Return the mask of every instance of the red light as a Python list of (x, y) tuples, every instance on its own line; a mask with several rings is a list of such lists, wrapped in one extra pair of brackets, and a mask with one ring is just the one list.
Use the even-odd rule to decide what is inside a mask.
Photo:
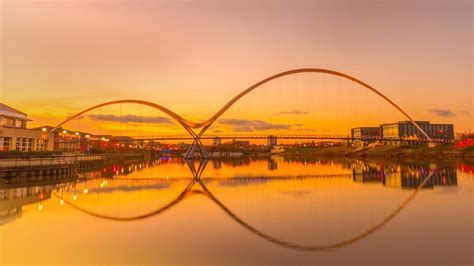
[(473, 145), (474, 145), (474, 140), (472, 139), (466, 139), (461, 141), (460, 141), (455, 144), (456, 147), (467, 147)]

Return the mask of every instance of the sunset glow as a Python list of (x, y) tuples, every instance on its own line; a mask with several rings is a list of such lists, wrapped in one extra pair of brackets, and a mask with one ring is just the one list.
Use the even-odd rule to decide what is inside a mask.
[[(256, 82), (275, 73), (299, 67), (321, 67), (343, 72), (358, 78), (382, 91), (417, 119), (440, 122), (453, 121), (458, 132), (472, 130), (472, 43), (470, 37), (472, 20), (470, 10), (461, 2), (449, 5), (445, 2), (387, 3), (376, 5), (357, 1), (343, 6), (336, 3), (283, 3), (266, 6), (256, 3), (168, 3), (91, 1), (2, 1), (2, 101), (28, 113), (32, 121), (31, 126), (56, 125), (70, 115), (93, 105), (112, 100), (127, 99), (145, 99), (167, 107), (189, 120), (205, 121), (234, 96)], [(326, 99), (338, 99), (343, 95), (363, 98), (365, 94), (352, 92), (350, 83), (337, 89), (338, 79), (315, 74), (312, 78), (317, 85), (301, 87), (300, 95), (294, 95), (295, 82), (286, 80), (268, 85), (267, 91), (282, 91), (269, 110), (263, 110), (262, 105), (235, 106), (237, 114), (245, 111), (248, 118), (226, 115), (228, 119), (259, 120), (278, 125), (305, 124), (306, 133), (316, 130), (334, 131), (346, 122), (336, 118), (336, 107), (327, 100), (324, 114), (319, 110), (307, 111), (309, 90), (313, 101), (320, 99), (325, 90)], [(133, 121), (133, 116), (167, 116), (160, 112), (131, 106), (123, 109), (120, 115), (118, 108), (103, 110), (104, 115), (127, 116), (124, 123), (104, 120), (101, 125), (107, 132), (137, 135), (137, 127), (146, 135), (184, 133), (179, 126), (165, 120), (158, 124)], [(87, 115), (81, 122), (81, 129), (97, 131), (97, 120)], [(388, 105), (380, 105), (376, 97), (368, 97), (365, 112), (378, 108), (391, 109)], [(404, 118), (393, 114), (393, 121), (351, 121), (355, 124), (393, 122)], [(297, 119), (288, 115), (273, 115), (293, 111), (304, 112)], [(222, 125), (217, 129), (228, 134), (236, 130)], [(293, 101), (291, 107), (280, 101), (289, 98)], [(318, 121), (325, 124), (323, 129), (317, 127)], [(407, 32), (407, 25), (414, 25)], [(302, 82), (311, 78), (301, 77)], [(344, 112), (354, 112), (348, 108)]]

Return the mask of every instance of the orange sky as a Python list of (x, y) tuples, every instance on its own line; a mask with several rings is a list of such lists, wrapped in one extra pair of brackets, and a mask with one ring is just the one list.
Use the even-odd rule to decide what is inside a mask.
[[(231, 98), (252, 84), (270, 75), (290, 69), (304, 67), (328, 68), (352, 75), (377, 88), (399, 104), (416, 119), (455, 123), (456, 131), (473, 130), (473, 73), (472, 2), (468, 1), (337, 1), (329, 3), (324, 1), (275, 3), (246, 1), (168, 3), (148, 1), (40, 1), (1, 1), (1, 78), (0, 101), (30, 114), (33, 126), (58, 123), (65, 117), (95, 104), (116, 99), (142, 99), (162, 104), (188, 119), (200, 121), (206, 120)], [(315, 78), (304, 75), (272, 83), (235, 106), (222, 118), (229, 123), (218, 123), (213, 128), (214, 132), (264, 133), (290, 130), (301, 133), (328, 132), (343, 133), (351, 126), (370, 125), (404, 119), (389, 106), (367, 92), (348, 82), (315, 74)], [(144, 108), (125, 106), (120, 110), (114, 107), (102, 109), (101, 114), (129, 117), (131, 121), (119, 123), (111, 121), (100, 123), (100, 131), (131, 134), (139, 130), (144, 134), (184, 132), (177, 125), (168, 123), (136, 123), (136, 116), (158, 117), (166, 115)], [(97, 130), (98, 122), (86, 116), (81, 122), (77, 121), (65, 126), (85, 130)]]

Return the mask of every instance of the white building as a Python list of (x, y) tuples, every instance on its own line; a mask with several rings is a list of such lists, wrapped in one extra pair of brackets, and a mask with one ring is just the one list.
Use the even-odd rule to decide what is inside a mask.
[(46, 130), (31, 130), (26, 128), (27, 122), (32, 120), (27, 118), (27, 114), (1, 103), (0, 104), (0, 151), (7, 151), (11, 150), (24, 151), (38, 151), (53, 150), (54, 134), (49, 132)]

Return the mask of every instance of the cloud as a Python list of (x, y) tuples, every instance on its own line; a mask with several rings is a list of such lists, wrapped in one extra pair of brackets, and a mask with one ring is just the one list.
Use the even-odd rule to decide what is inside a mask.
[(222, 133), (222, 130), (218, 129), (215, 129), (211, 130), (211, 133)]
[(97, 121), (109, 121), (113, 122), (132, 123), (138, 123), (161, 124), (172, 124), (172, 122), (169, 118), (160, 116), (143, 116), (129, 115), (125, 115), (119, 116), (111, 114), (107, 114), (99, 115), (95, 114), (91, 114), (87, 116), (92, 120)]
[(172, 186), (169, 184), (152, 184), (150, 185), (140, 185), (134, 186), (126, 185), (122, 185), (110, 187), (98, 188), (93, 188), (89, 189), (89, 193), (110, 193), (118, 191), (123, 192), (129, 192), (145, 190), (154, 190), (170, 188)]
[(260, 131), (271, 130), (288, 129), (292, 126), (291, 125), (285, 124), (275, 124), (259, 120), (234, 119), (222, 119), (217, 122), (223, 125), (229, 126), (231, 127), (233, 132), (247, 132)]
[(284, 111), (276, 113), (275, 115), (301, 115), (308, 114), (308, 112), (299, 110), (293, 110), (289, 111)]
[(273, 180), (268, 179), (256, 178), (243, 178), (245, 179), (238, 180), (234, 180), (230, 179), (225, 181), (220, 181), (217, 185), (217, 186), (222, 187), (234, 187), (243, 186), (260, 185), (264, 184)]
[(280, 190), (279, 192), (283, 194), (284, 194), (297, 197), (300, 196), (305, 196), (311, 194), (311, 191), (309, 190)]
[(456, 117), (457, 115), (450, 109), (428, 109), (426, 110), (436, 116), (443, 117)]
[(470, 116), (471, 114), (471, 112), (467, 110), (459, 110), (455, 111), (459, 114), (460, 114), (464, 116)]

